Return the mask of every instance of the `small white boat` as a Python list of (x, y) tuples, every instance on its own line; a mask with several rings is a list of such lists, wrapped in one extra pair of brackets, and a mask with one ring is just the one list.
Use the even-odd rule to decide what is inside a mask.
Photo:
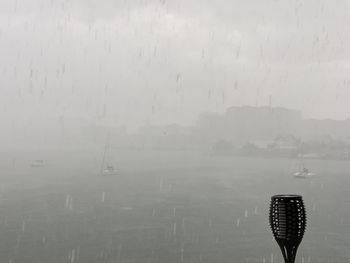
[(314, 174), (315, 173), (311, 173), (307, 168), (304, 168), (300, 171), (298, 171), (294, 173), (294, 177), (299, 178), (308, 178), (313, 176)]
[(115, 166), (109, 165), (105, 167), (105, 170), (104, 168), (101, 174), (103, 176), (108, 176), (117, 175), (118, 173), (116, 169), (113, 167)]
[(110, 176), (117, 175), (119, 174), (117, 170), (114, 166), (110, 164), (112, 162), (106, 160), (108, 156), (108, 152), (109, 154), (111, 149), (110, 140), (110, 136), (108, 135), (107, 137), (103, 155), (101, 166), (100, 175), (103, 176)]
[(297, 156), (300, 158), (299, 161), (299, 166), (298, 170), (294, 173), (294, 177), (297, 178), (309, 178), (315, 175), (314, 173), (310, 172), (308, 168), (307, 169), (304, 161), (304, 157), (306, 157), (306, 155), (301, 153)]
[(31, 167), (44, 167), (45, 166), (44, 161), (40, 159), (41, 160), (33, 160), (31, 164)]

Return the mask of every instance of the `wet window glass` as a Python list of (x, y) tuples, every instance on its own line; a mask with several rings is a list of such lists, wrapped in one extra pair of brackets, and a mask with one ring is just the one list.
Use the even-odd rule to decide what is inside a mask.
[(17, 263), (82, 263), (133, 262), (138, 263), (283, 262), (283, 254), (274, 237), (289, 239), (292, 232), (301, 237), (306, 223), (306, 229), (296, 255), (296, 262), (349, 262), (350, 222), (350, 109), (348, 105), (350, 97), (350, 55), (348, 31), (350, 2), (343, 0), (334, 1), (268, 0), (233, 1), (227, 0), (0, 0), (0, 262)]

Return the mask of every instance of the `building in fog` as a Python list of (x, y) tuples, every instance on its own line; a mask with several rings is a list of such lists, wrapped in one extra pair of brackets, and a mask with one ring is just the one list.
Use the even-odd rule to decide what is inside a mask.
[(215, 114), (202, 114), (198, 121), (198, 125), (199, 133), (208, 138), (208, 140), (215, 141), (222, 139), (232, 141), (235, 145), (243, 144), (247, 142), (261, 140), (259, 141), (269, 140), (282, 135), (299, 135), (302, 122), (302, 115), (300, 111), (282, 108), (262, 107), (256, 107), (244, 106), (242, 107), (230, 107), (223, 115)]

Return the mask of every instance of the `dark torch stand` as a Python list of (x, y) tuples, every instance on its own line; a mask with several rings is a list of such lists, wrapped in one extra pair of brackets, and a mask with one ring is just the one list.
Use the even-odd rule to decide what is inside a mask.
[(275, 239), (277, 242), (282, 252), (284, 259), (285, 263), (294, 263), (297, 251), (298, 248), (302, 240), (305, 231), (306, 223), (306, 217), (305, 210), (303, 202), (302, 197), (298, 195), (276, 195), (271, 197), (270, 214), (269, 219), (271, 228)]

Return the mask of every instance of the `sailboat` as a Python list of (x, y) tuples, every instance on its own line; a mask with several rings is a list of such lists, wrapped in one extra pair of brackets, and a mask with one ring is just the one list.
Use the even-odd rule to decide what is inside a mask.
[(305, 168), (305, 167), (299, 171), (295, 172), (294, 175), (295, 178), (306, 178), (310, 177), (314, 175), (314, 173), (311, 173), (308, 168)]
[(40, 167), (44, 167), (45, 165), (44, 160), (39, 159), (37, 160), (33, 160), (31, 163), (31, 167), (36, 167), (34, 168)]
[(117, 175), (118, 173), (115, 167), (109, 163), (106, 162), (107, 153), (110, 152), (110, 136), (107, 137), (107, 138), (102, 161), (100, 173), (101, 176), (110, 176)]
[(295, 178), (308, 178), (314, 175), (314, 173), (310, 172), (308, 168), (306, 167), (303, 159), (303, 155), (299, 155), (301, 156), (300, 163), (298, 171), (295, 172), (294, 175)]
[(106, 176), (116, 175), (118, 174), (117, 171), (114, 167), (115, 166), (109, 165), (107, 165), (103, 170), (101, 174), (101, 175)]

